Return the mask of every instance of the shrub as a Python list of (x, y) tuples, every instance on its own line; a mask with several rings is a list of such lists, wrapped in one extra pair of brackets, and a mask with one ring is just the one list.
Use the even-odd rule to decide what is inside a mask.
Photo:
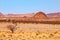
[(11, 30), (12, 33), (14, 33), (14, 31), (16, 28), (16, 26), (12, 25), (8, 25), (7, 28)]

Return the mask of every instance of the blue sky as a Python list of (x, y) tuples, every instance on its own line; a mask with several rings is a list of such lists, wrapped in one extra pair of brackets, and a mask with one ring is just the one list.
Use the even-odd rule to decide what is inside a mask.
[(40, 11), (42, 11), (46, 13), (56, 12), (60, 12), (60, 0), (0, 0), (0, 12), (4, 13), (2, 14), (14, 13), (12, 14), (19, 13), (34, 13)]

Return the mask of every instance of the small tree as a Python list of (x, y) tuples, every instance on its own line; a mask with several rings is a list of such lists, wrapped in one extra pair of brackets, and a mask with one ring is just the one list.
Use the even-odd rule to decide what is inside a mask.
[(8, 25), (7, 28), (11, 30), (11, 31), (13, 34), (16, 28), (16, 26), (12, 25)]

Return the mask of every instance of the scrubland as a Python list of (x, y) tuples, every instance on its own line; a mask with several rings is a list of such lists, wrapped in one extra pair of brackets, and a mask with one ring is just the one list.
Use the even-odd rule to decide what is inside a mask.
[(17, 23), (16, 27), (15, 25), (16, 28), (15, 28), (13, 33), (9, 28), (7, 28), (8, 25), (12, 25), (12, 23), (0, 23), (0, 40), (60, 40), (60, 24), (38, 24), (24, 23)]

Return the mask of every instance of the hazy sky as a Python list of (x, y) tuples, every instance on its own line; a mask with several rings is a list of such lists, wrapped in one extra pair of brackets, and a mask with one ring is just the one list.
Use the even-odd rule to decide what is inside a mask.
[(56, 12), (60, 12), (60, 0), (0, 0), (0, 12), (5, 13), (3, 14), (12, 13), (34, 13), (40, 11), (42, 11), (46, 13)]

